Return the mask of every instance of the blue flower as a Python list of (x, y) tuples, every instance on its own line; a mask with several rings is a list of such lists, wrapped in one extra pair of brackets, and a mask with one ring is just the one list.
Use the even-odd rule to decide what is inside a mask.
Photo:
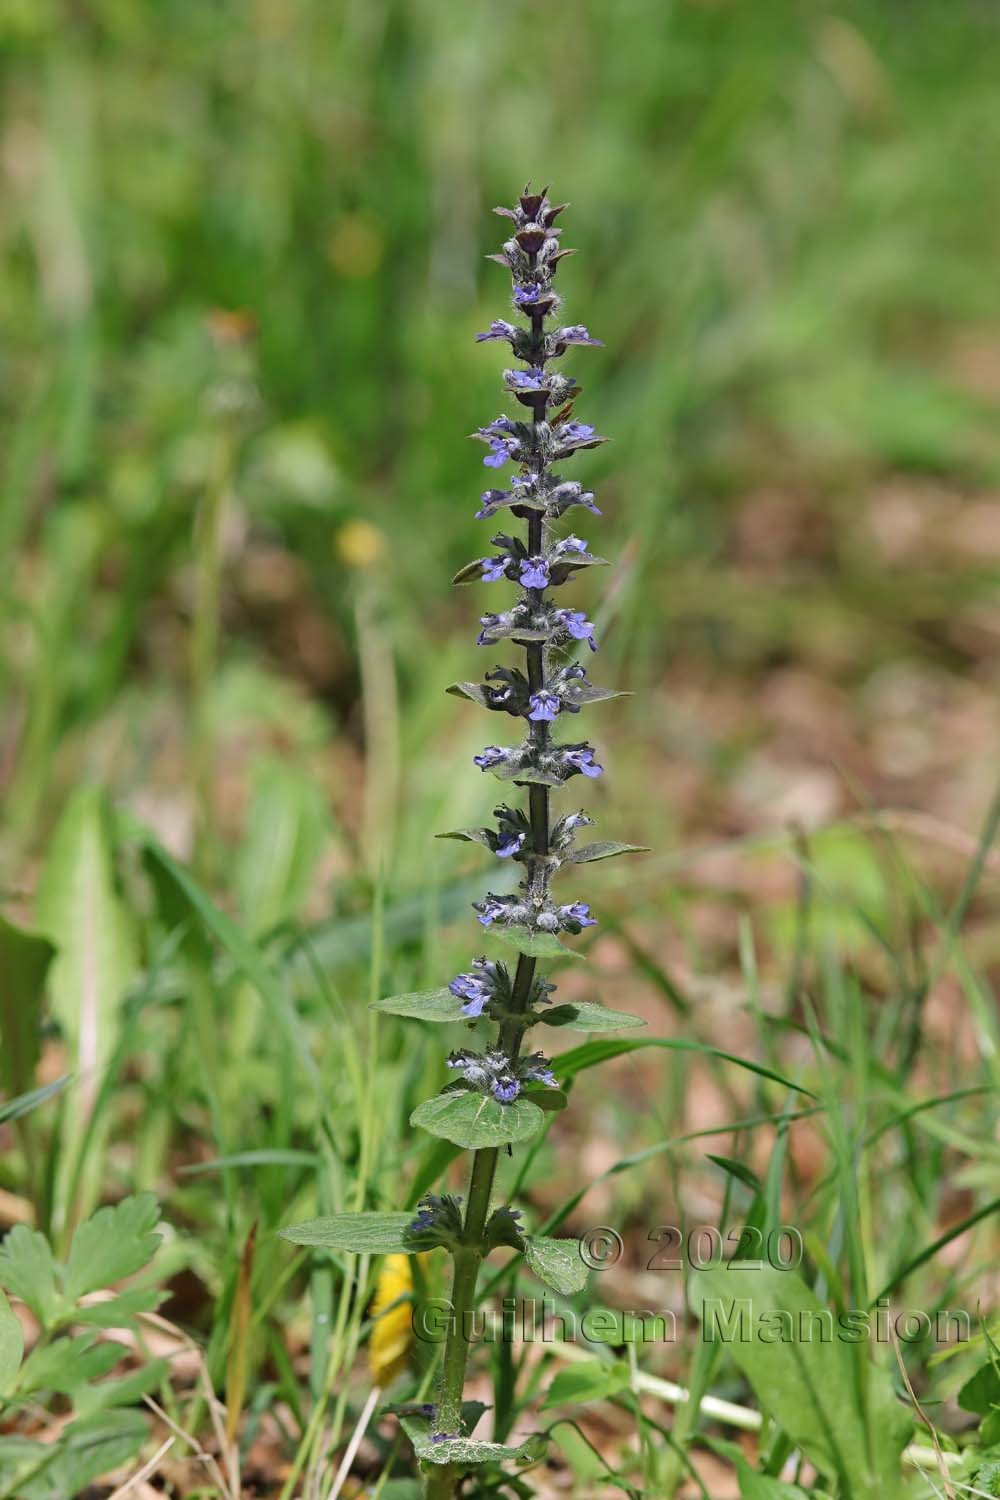
[(553, 559), (567, 553), (584, 554), (588, 553), (588, 544), (586, 540), (571, 535), (558, 541), (552, 551)]
[(575, 443), (581, 443), (592, 440), (596, 435), (596, 429), (593, 425), (571, 421), (562, 425), (558, 430), (559, 439), (563, 444), (567, 441)]
[(480, 1016), (485, 1005), (492, 997), (492, 987), (485, 981), (472, 973), (462, 973), (449, 983), (448, 988), (452, 994), (466, 1002), (461, 1008), (461, 1015), (470, 1018), (475, 1018)]
[(603, 347), (602, 341), (592, 338), (584, 325), (573, 325), (559, 329), (554, 336), (556, 342), (568, 345), (590, 345)]
[(505, 575), (505, 571), (510, 559), (508, 555), (493, 556), (481, 559), (483, 581), (491, 582), (501, 580)]
[(603, 767), (595, 761), (593, 750), (588, 747), (564, 750), (563, 755), (564, 763), (575, 768), (590, 779), (595, 779), (603, 773)]
[(592, 651), (598, 650), (594, 634), (594, 627), (582, 611), (558, 610), (556, 614), (568, 634), (576, 640), (587, 641)]
[(520, 1083), (512, 1076), (506, 1076), (494, 1080), (492, 1084), (492, 1093), (497, 1100), (504, 1104), (510, 1104), (517, 1098), (520, 1092)]
[(557, 695), (544, 689), (530, 696), (529, 700), (530, 710), (528, 718), (535, 722), (554, 722), (561, 708), (561, 701)]
[(548, 295), (540, 285), (534, 285), (514, 287), (513, 300), (517, 306), (531, 306), (537, 303), (541, 297)]
[[(495, 320), (491, 322), (489, 331), (476, 334), (476, 342), (511, 340), (517, 334), (517, 329), (511, 324), (503, 320)], [(596, 342), (589, 340), (576, 340), (576, 342)]]
[(568, 926), (577, 930), (596, 924), (596, 920), (589, 915), (590, 911), (589, 903), (578, 902), (561, 906), (559, 910), (560, 919)]
[(545, 589), (550, 582), (548, 565), (544, 558), (525, 558), (520, 564), (520, 582), (525, 588), (538, 589)]
[(510, 857), (519, 852), (525, 843), (525, 834), (521, 831), (509, 830), (502, 830), (498, 837), (498, 841), (494, 852), (500, 858)]
[(495, 468), (500, 468), (512, 458), (519, 444), (516, 439), (494, 437), (489, 440), (490, 452), (483, 459), (484, 466)]
[(539, 392), (545, 389), (545, 371), (541, 368), (532, 368), (526, 371), (520, 370), (508, 370), (504, 372), (504, 378), (506, 383), (513, 388), (518, 390)]

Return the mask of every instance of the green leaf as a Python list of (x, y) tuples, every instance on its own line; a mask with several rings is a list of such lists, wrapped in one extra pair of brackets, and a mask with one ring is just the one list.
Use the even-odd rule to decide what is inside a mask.
[(569, 684), (563, 695), (567, 701), (576, 705), (588, 705), (632, 695), (630, 692), (598, 687), (588, 681), (577, 681)]
[(495, 938), (506, 946), (511, 947), (528, 957), (544, 958), (552, 957), (585, 959), (584, 955), (566, 946), (553, 935), (536, 931), (526, 926), (512, 925), (493, 925), (487, 931), (487, 936)]
[(68, 1074), (54, 1080), (50, 1083), (3, 1102), (0, 1106), (0, 1124), (15, 1120), (28, 1113), (49, 1099), (62, 1092), (71, 1079)]
[(759, 1194), (762, 1190), (762, 1185), (758, 1176), (745, 1164), (723, 1156), (707, 1153), (707, 1158), (729, 1175), (741, 1182), (753, 1192)]
[(543, 1120), (542, 1110), (522, 1097), (507, 1105), (502, 1104), (491, 1096), (474, 1092), (440, 1094), (422, 1103), (411, 1113), (410, 1123), (466, 1149), (481, 1149), (526, 1140), (538, 1132)]
[(436, 1443), (432, 1441), (433, 1426), (427, 1419), (416, 1416), (402, 1416), (400, 1422), (419, 1459), (435, 1464), (478, 1465), (515, 1461), (526, 1462), (538, 1456), (538, 1437), (530, 1438), (517, 1447), (462, 1437)]
[(73, 1303), (89, 1292), (106, 1288), (142, 1268), (153, 1257), (162, 1237), (153, 1232), (159, 1218), (159, 1207), (153, 1193), (144, 1193), (122, 1200), (117, 1206), (101, 1208), (76, 1229), (71, 1242), (65, 1277), (65, 1296)]
[(77, 1388), (108, 1373), (128, 1351), (126, 1346), (115, 1342), (95, 1342), (97, 1334), (86, 1333), (69, 1338), (60, 1338), (48, 1344), (40, 1344), (31, 1352), (22, 1369), (18, 1389), (25, 1394), (41, 1391), (49, 1391), (70, 1394)]
[(283, 985), (275, 976), (256, 944), (247, 939), (235, 922), (214, 904), (187, 870), (167, 853), (148, 830), (138, 825), (135, 830), (144, 847), (146, 858), (154, 873), (163, 876), (183, 899), (184, 905), (194, 913), (205, 928), (225, 949), (235, 966), (257, 990), (270, 1013), (272, 1022), (286, 1034), (304, 1075), (318, 1091), (319, 1085), (316, 1063), (294, 1007)]
[(364, 1212), (356, 1214), (345, 1213), (318, 1218), (279, 1230), (280, 1237), (295, 1244), (366, 1254), (415, 1253), (404, 1235), (413, 1218), (411, 1213)]
[(460, 841), (474, 842), (490, 849), (489, 831), (484, 828), (468, 828), (441, 832), (435, 835), (436, 838)]
[(52, 1500), (56, 1497), (81, 1495), (95, 1481), (133, 1459), (148, 1437), (148, 1422), (140, 1412), (124, 1410), (103, 1412), (72, 1422), (64, 1431), (57, 1458), (39, 1488), (24, 1488), (23, 1500)]
[(152, 1286), (133, 1286), (113, 1297), (76, 1308), (72, 1312), (72, 1323), (105, 1328), (119, 1328), (135, 1326), (137, 1316), (142, 1313), (153, 1311), (169, 1296), (168, 1292)]
[(635, 1039), (626, 1038), (589, 1041), (556, 1057), (553, 1061), (553, 1069), (563, 1080), (569, 1080), (579, 1072), (616, 1057), (648, 1047), (669, 1050), (688, 1051), (722, 1059), (797, 1092), (809, 1098), (816, 1098), (809, 1090), (762, 1065), (703, 1043), (677, 1038), (644, 1037)]
[(29, 1229), (25, 1224), (17, 1224), (10, 1230), (0, 1245), (0, 1284), (26, 1304), (44, 1327), (50, 1326), (60, 1300), (56, 1282), (56, 1267), (48, 1241), (40, 1232)]
[(566, 1108), (569, 1098), (563, 1090), (546, 1086), (539, 1087), (530, 1085), (522, 1092), (522, 1097), (546, 1112), (559, 1112)]
[(5, 1295), (0, 1291), (0, 1396), (8, 1390), (20, 1367), (24, 1345), (23, 1331), (19, 1320), (11, 1309)]
[(602, 841), (583, 845), (562, 857), (566, 863), (586, 863), (630, 853), (641, 853), (650, 852), (648, 847), (613, 841)]
[(544, 1283), (563, 1295), (571, 1295), (583, 1289), (587, 1282), (588, 1269), (581, 1258), (578, 1241), (533, 1236), (527, 1238), (525, 1257), (532, 1272)]
[(326, 836), (329, 820), (325, 795), (319, 782), (288, 758), (262, 755), (253, 766), (250, 810), (245, 836), (236, 865), (235, 878), (242, 913), (251, 933), (268, 932), (296, 915), (309, 889)]
[(40, 1028), (46, 974), (55, 950), (47, 940), (10, 924), (0, 916), (0, 1084), (9, 1095), (25, 1095), (32, 1089), (40, 1047)]
[[(856, 1348), (837, 1336), (842, 1328), (795, 1273), (733, 1263), (692, 1275), (692, 1302), (703, 1324), (702, 1338), (725, 1349), (751, 1383), (763, 1408), (821, 1472), (835, 1481), (855, 1500), (888, 1500), (901, 1494), (900, 1455), (913, 1426), (894, 1396), (888, 1373), (866, 1361), (859, 1370)], [(823, 1338), (822, 1329), (831, 1328), (830, 1338)], [(863, 1377), (863, 1393), (858, 1387), (859, 1372)]]
[(559, 1371), (551, 1383), (543, 1403), (543, 1409), (562, 1404), (574, 1404), (606, 1399), (628, 1389), (630, 1385), (630, 1373), (626, 1362), (618, 1360), (609, 1362), (594, 1359), (575, 1363), (568, 1368)]
[(959, 1391), (957, 1398), (958, 1404), (963, 1410), (984, 1416), (996, 1407), (1000, 1406), (1000, 1374), (992, 1361), (984, 1365), (965, 1382)]
[[(53, 1012), (63, 1031), (79, 1078), (67, 1099), (65, 1124), (68, 1144), (77, 1151), (95, 1108), (104, 1075), (120, 1036), (122, 999), (137, 970), (136, 945), (130, 919), (117, 894), (105, 800), (99, 788), (83, 785), (71, 797), (57, 825), (39, 885), (37, 904), (38, 925), (58, 951), (50, 970), (48, 987)], [(99, 1190), (100, 1153), (91, 1151), (83, 1196), (88, 1207)]]
[(446, 691), (450, 695), (463, 697), (487, 709), (491, 709), (491, 705), (484, 685), (474, 682), (464, 681), (449, 685)]
[(154, 1390), (168, 1375), (171, 1367), (165, 1359), (157, 1358), (151, 1360), (118, 1379), (105, 1381), (78, 1389), (74, 1394), (74, 1409), (81, 1418), (97, 1412), (115, 1408), (131, 1406), (139, 1403), (144, 1395)]
[(584, 1032), (624, 1030), (644, 1027), (647, 1023), (643, 1020), (625, 1013), (615, 1011), (595, 1002), (570, 1002), (549, 1008), (543, 1008), (532, 1012), (533, 1020), (538, 1023), (559, 1027), (566, 1027)]
[(462, 1021), (461, 1010), (462, 1001), (445, 988), (404, 994), (385, 998), (371, 1003), (369, 1009), (404, 1017), (442, 1023)]

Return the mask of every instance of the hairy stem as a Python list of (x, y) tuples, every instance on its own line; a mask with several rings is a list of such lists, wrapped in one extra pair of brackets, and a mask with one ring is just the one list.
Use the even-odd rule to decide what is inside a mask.
[[(475, 1151), (461, 1245), (455, 1248), (452, 1290), (452, 1318), (443, 1360), (436, 1424), (438, 1432), (453, 1435), (461, 1431), (461, 1405), (469, 1347), (471, 1316), (474, 1310), (479, 1269), (483, 1256), (484, 1233), (498, 1158), (498, 1148)], [(461, 1473), (453, 1464), (434, 1466), (428, 1478), (426, 1493), (429, 1500), (448, 1500), (454, 1493)]]

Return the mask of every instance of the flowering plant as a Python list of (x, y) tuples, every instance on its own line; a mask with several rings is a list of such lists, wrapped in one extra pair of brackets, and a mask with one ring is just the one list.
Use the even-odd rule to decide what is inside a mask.
[(410, 1123), (474, 1153), (466, 1203), (451, 1194), (425, 1196), (413, 1214), (372, 1213), (334, 1216), (284, 1232), (295, 1241), (358, 1252), (415, 1254), (442, 1247), (452, 1258), (451, 1317), (434, 1403), (402, 1413), (403, 1425), (425, 1467), (428, 1497), (453, 1496), (470, 1467), (533, 1457), (532, 1442), (513, 1448), (472, 1436), (483, 1408), (463, 1408), (462, 1398), (479, 1269), (486, 1255), (501, 1245), (522, 1252), (535, 1276), (565, 1295), (581, 1290), (587, 1273), (574, 1242), (527, 1234), (515, 1209), (491, 1204), (500, 1152), (535, 1136), (548, 1112), (565, 1107), (555, 1068), (541, 1050), (525, 1051), (525, 1037), (537, 1024), (589, 1031), (630, 1028), (643, 1023), (594, 1003), (552, 1005), (554, 986), (538, 972), (540, 961), (571, 956), (562, 939), (596, 924), (586, 900), (557, 901), (551, 885), (560, 868), (630, 852), (635, 845), (577, 840), (592, 819), (582, 810), (551, 819), (550, 796), (577, 775), (594, 780), (604, 771), (588, 741), (555, 739), (560, 720), (617, 694), (594, 685), (572, 654), (583, 643), (596, 652), (595, 628), (583, 611), (561, 605), (560, 592), (582, 571), (603, 562), (576, 533), (560, 534), (559, 523), (576, 506), (600, 515), (592, 494), (556, 467), (606, 440), (572, 413), (579, 388), (573, 378), (550, 366), (572, 348), (600, 343), (581, 325), (562, 325), (554, 277), (564, 255), (555, 221), (564, 207), (526, 189), (515, 207), (495, 210), (513, 222), (511, 236), (494, 259), (511, 271), (513, 306), (528, 326), (496, 319), (478, 340), (507, 342), (522, 367), (504, 371), (504, 387), (523, 410), (518, 418), (500, 415), (473, 434), (488, 448), (482, 463), (491, 471), (517, 465), (507, 489), (486, 489), (476, 516), (488, 520), (503, 511), (526, 526), (523, 534), (496, 533), (492, 552), (459, 571), (455, 583), (507, 581), (519, 590), (512, 605), (482, 616), (478, 644), (487, 648), (508, 640), (525, 651), (524, 668), (497, 665), (480, 682), (460, 682), (448, 690), (522, 724), (520, 744), (487, 746), (473, 759), (477, 768), (526, 791), (526, 807), (496, 806), (493, 825), (441, 835), (479, 843), (521, 872), (517, 889), (473, 903), (479, 924), (517, 954), (514, 966), (479, 956), (445, 988), (376, 1001), (375, 1009), (410, 1018), (496, 1028), (486, 1047), (454, 1050), (446, 1061), (457, 1077), (413, 1112)]

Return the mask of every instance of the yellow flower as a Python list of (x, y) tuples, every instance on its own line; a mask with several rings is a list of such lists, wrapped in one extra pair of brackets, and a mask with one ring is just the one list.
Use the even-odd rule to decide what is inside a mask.
[(363, 520), (353, 520), (344, 524), (337, 533), (336, 540), (337, 550), (342, 561), (354, 568), (368, 568), (380, 561), (386, 551), (383, 533), (377, 527)]
[[(386, 1388), (406, 1368), (409, 1352), (413, 1342), (412, 1315), (412, 1302), (406, 1299), (413, 1293), (412, 1257), (402, 1254), (393, 1254), (385, 1257), (376, 1285), (375, 1294), (369, 1311), (374, 1322), (369, 1341), (369, 1364), (373, 1379), (378, 1388)], [(421, 1265), (426, 1263), (427, 1255), (420, 1255)]]

